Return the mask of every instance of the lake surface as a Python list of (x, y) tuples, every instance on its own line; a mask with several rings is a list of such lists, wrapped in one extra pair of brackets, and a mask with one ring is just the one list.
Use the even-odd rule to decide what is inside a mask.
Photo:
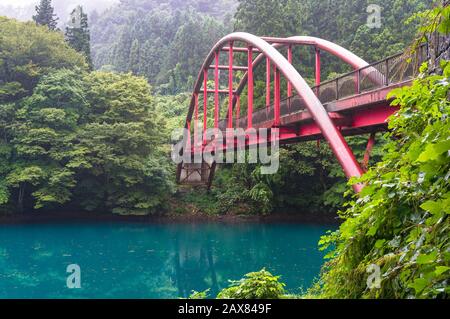
[[(238, 280), (246, 273), (259, 270), (265, 267), (274, 274), (281, 275), (289, 292), (300, 293), (300, 287), (307, 288), (318, 275), (323, 261), (323, 254), (317, 250), (317, 242), (326, 231), (334, 226), (301, 225), (297, 224), (178, 224), (81, 223), (71, 224), (0, 225), (0, 298), (176, 298), (188, 296), (192, 290), (202, 291), (210, 287), (213, 297), (221, 289), (228, 286), (228, 280)], [(79, 264), (81, 275), (81, 289), (67, 289), (67, 265)]]

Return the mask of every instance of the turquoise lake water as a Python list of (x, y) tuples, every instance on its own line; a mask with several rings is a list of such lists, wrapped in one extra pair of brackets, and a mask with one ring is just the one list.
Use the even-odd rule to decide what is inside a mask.
[[(300, 287), (307, 288), (318, 274), (323, 263), (323, 254), (317, 250), (318, 238), (334, 226), (287, 224), (140, 224), (121, 223), (92, 224), (68, 224), (8, 225), (0, 226), (0, 298), (176, 298), (188, 296), (192, 290), (201, 291), (210, 288), (213, 295), (228, 285), (228, 279), (237, 280), (248, 272), (260, 270), (264, 267), (274, 274), (280, 275), (291, 293), (300, 293)], [(67, 289), (66, 280), (69, 275), (66, 271), (69, 264), (79, 264), (81, 289)]]

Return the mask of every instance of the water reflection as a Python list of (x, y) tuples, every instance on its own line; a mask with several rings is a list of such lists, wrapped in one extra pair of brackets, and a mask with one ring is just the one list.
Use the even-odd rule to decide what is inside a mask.
[[(276, 274), (280, 274), (290, 292), (298, 292), (300, 287), (308, 287), (318, 273), (322, 262), (322, 255), (317, 250), (317, 241), (330, 227), (320, 226), (257, 224), (229, 225), (216, 224), (160, 225), (125, 224), (87, 224), (69, 225), (44, 225), (0, 226), (0, 298), (175, 298), (188, 296), (192, 290), (201, 291), (210, 288), (213, 295), (228, 285), (228, 279), (240, 279), (244, 274), (264, 267)], [(78, 264), (81, 268), (81, 289), (67, 289), (66, 284), (66, 267), (70, 264)]]

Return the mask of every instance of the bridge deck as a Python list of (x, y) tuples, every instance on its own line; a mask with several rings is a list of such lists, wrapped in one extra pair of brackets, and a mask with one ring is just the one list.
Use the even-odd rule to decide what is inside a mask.
[[(327, 102), (323, 104), (334, 124), (339, 127), (343, 135), (348, 136), (377, 132), (386, 130), (387, 123), (387, 119), (398, 110), (395, 106), (390, 106), (391, 101), (387, 99), (388, 93), (396, 88), (410, 85), (412, 81), (411, 78), (401, 82), (380, 87), (373, 90)], [(304, 106), (302, 99), (298, 96), (283, 100), (280, 104), (281, 113), (280, 120), (280, 143), (287, 143), (317, 139), (322, 138), (321, 132), (311, 115)], [(259, 109), (253, 113), (253, 128), (273, 128), (274, 109), (273, 111), (273, 105), (268, 108)], [(247, 116), (239, 119), (234, 119), (233, 124), (235, 128), (247, 128)], [(219, 128), (222, 132), (226, 130), (226, 120), (219, 122)]]

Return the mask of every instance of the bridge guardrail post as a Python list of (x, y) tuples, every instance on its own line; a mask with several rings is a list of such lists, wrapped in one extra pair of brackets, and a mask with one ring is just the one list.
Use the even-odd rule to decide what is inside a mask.
[(359, 68), (356, 73), (356, 90), (357, 92), (355, 93), (360, 94), (361, 92), (361, 71)]
[(336, 91), (336, 100), (339, 100), (339, 78), (337, 78), (336, 81), (336, 89), (335, 87)]
[(385, 85), (388, 86), (389, 84), (389, 59), (386, 59), (385, 64), (386, 69), (385, 80)]

